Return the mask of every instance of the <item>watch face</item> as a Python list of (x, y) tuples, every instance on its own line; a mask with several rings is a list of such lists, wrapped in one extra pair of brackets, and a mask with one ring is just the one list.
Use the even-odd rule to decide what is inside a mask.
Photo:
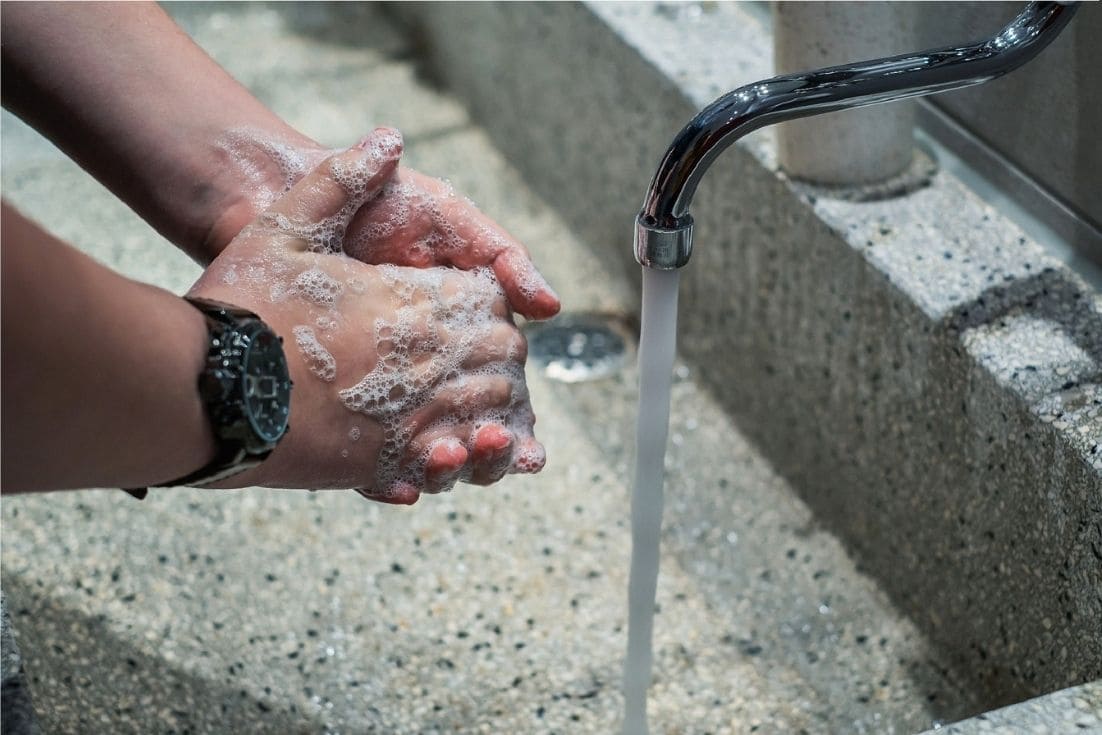
[(290, 395), (291, 385), (286, 360), (280, 341), (272, 331), (262, 326), (252, 333), (244, 357), (244, 394), (245, 412), (252, 427), (260, 437), (269, 442), (278, 441), (286, 430), (289, 418)]

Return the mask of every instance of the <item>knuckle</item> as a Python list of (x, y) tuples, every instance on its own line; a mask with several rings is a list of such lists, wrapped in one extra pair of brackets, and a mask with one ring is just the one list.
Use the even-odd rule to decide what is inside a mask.
[(510, 358), (518, 362), (522, 363), (526, 362), (528, 353), (528, 343), (526, 337), (519, 329), (513, 328), (512, 341), (510, 349)]
[(491, 386), (488, 391), (488, 396), (491, 402), (491, 405), (500, 406), (507, 404), (512, 398), (512, 383), (509, 379), (502, 377), (497, 377), (492, 380)]

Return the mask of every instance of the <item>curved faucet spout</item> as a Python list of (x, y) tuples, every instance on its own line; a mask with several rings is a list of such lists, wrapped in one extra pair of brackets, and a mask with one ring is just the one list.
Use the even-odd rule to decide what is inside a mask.
[(824, 113), (946, 91), (985, 82), (1012, 71), (1037, 55), (1062, 31), (1077, 9), (1076, 3), (1032, 2), (1008, 25), (991, 39), (966, 46), (933, 50), (776, 77), (739, 88), (717, 99), (684, 127), (667, 150), (650, 185), (636, 222), (635, 253), (637, 261), (650, 268), (675, 269), (686, 264), (691, 253), (692, 223), (689, 207), (699, 182), (714, 160), (737, 139), (765, 125)]

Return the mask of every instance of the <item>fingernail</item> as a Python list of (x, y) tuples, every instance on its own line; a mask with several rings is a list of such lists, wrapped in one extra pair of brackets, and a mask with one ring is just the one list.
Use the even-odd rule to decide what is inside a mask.
[(402, 153), (404, 144), (402, 135), (397, 129), (381, 127), (375, 129), (372, 133), (364, 137), (353, 147), (369, 152), (372, 157), (384, 159), (398, 158)]
[(491, 450), (494, 455), (500, 454), (506, 449), (510, 448), (513, 443), (514, 439), (512, 432), (504, 429), (495, 433), (493, 439), (489, 444)]

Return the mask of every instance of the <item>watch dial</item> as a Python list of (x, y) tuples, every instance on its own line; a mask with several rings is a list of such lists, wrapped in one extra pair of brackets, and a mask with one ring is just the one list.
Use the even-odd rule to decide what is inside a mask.
[(253, 334), (244, 361), (244, 386), (246, 413), (255, 431), (266, 441), (274, 442), (281, 438), (287, 427), (289, 416), (290, 394), (291, 385), (286, 361), (281, 344), (276, 335), (265, 327)]

